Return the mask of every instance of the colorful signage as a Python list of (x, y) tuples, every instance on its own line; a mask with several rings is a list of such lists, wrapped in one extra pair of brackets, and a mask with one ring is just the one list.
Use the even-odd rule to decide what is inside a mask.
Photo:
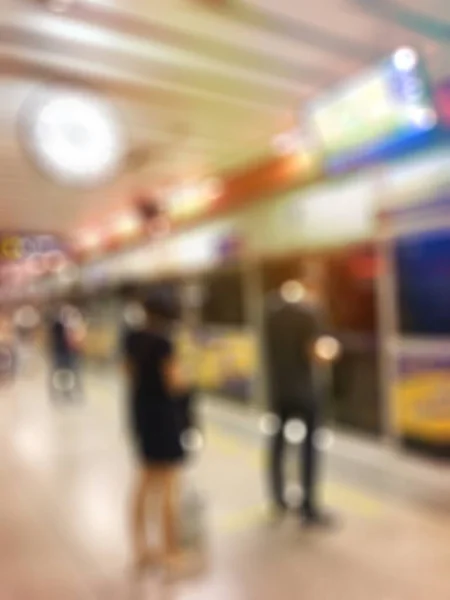
[(353, 80), (311, 105), (309, 113), (310, 125), (323, 146), (328, 170), (335, 171), (357, 166), (370, 160), (382, 158), (396, 147), (434, 130), (438, 122), (424, 67), (415, 51), (406, 47), (398, 51), (366, 74)]
[(394, 392), (395, 411), (398, 431), (402, 436), (426, 442), (441, 444), (450, 444), (450, 353), (445, 354), (440, 350), (433, 355), (425, 352), (419, 355), (401, 356), (398, 360), (397, 368), (398, 374)]
[(69, 264), (68, 257), (60, 241), (52, 235), (18, 235), (6, 233), (0, 235), (0, 287), (12, 289), (19, 289), (41, 275), (62, 271)]
[(27, 259), (33, 256), (39, 256), (51, 254), (62, 251), (61, 243), (54, 236), (40, 235), (25, 235), (27, 236), (6, 234), (0, 236), (0, 261), (18, 261)]

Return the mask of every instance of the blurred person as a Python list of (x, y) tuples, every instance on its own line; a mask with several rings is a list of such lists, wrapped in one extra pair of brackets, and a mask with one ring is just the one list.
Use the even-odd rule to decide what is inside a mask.
[[(181, 428), (175, 399), (185, 393), (187, 389), (171, 338), (171, 322), (175, 315), (166, 298), (155, 295), (145, 302), (146, 322), (144, 328), (129, 330), (124, 343), (125, 362), (129, 380), (129, 394), (130, 424), (139, 463), (139, 472), (133, 500), (131, 532), (135, 566), (139, 569), (151, 563), (160, 563), (168, 567), (176, 566), (181, 556), (178, 532), (178, 510), (180, 503), (180, 469), (185, 456), (181, 441)], [(156, 497), (161, 508), (162, 542), (161, 547), (153, 551), (149, 549), (146, 536), (148, 503), (152, 494)]]
[[(124, 284), (118, 291), (119, 299), (121, 300), (122, 312), (121, 326), (123, 335), (125, 338), (130, 328), (135, 329), (139, 324), (142, 325), (142, 317), (137, 313), (142, 306), (143, 296), (142, 290), (136, 286), (131, 284)], [(141, 323), (137, 323), (140, 319)]]
[(283, 284), (279, 290), (270, 294), (265, 311), (265, 338), (270, 408), (274, 422), (271, 434), (269, 453), (269, 479), (271, 496), (277, 514), (283, 514), (288, 508), (284, 494), (284, 458), (287, 442), (296, 443), (303, 441), (301, 448), (301, 476), (303, 491), (303, 500), (299, 510), (305, 524), (327, 524), (331, 518), (318, 509), (316, 495), (317, 473), (317, 452), (314, 442), (314, 436), (320, 422), (325, 391), (320, 376), (320, 361), (333, 359), (333, 350), (327, 346), (325, 334), (324, 321), (320, 314), (318, 302), (312, 287), (307, 287), (307, 282), (289, 281)]
[(14, 380), (16, 365), (16, 347), (11, 320), (5, 315), (0, 315), (0, 380), (1, 384), (10, 383)]
[(146, 317), (140, 290), (132, 285), (126, 284), (119, 289), (120, 309), (121, 313), (118, 322), (118, 342), (117, 347), (119, 354), (123, 351), (127, 339), (132, 332), (143, 328), (146, 324)]
[(37, 331), (40, 321), (40, 314), (34, 306), (30, 305), (25, 305), (16, 310), (14, 316), (14, 330), (15, 338), (16, 360), (18, 371), (23, 375), (29, 374), (32, 363), (34, 345)]
[(75, 394), (81, 392), (81, 383), (79, 371), (79, 359), (80, 347), (84, 333), (81, 321), (81, 317), (75, 309), (66, 306), (56, 308), (50, 319), (49, 330), (49, 344), (51, 365), (50, 382), (50, 391), (53, 398), (64, 396), (73, 398)]

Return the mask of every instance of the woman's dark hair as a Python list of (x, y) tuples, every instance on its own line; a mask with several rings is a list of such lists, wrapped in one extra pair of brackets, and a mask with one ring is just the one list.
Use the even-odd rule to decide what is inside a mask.
[(118, 287), (118, 293), (119, 297), (125, 300), (129, 300), (138, 298), (139, 292), (139, 287), (136, 285), (130, 283), (126, 283)]
[(144, 303), (144, 308), (148, 317), (155, 317), (161, 320), (170, 321), (178, 319), (178, 308), (173, 298), (161, 291), (162, 292), (155, 292), (147, 296), (147, 297)]

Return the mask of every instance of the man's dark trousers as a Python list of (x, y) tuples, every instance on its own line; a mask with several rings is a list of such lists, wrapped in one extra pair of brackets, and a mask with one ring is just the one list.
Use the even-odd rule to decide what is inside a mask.
[(317, 453), (314, 443), (314, 435), (318, 422), (318, 412), (316, 407), (280, 408), (274, 411), (280, 420), (277, 432), (271, 436), (269, 451), (269, 465), (270, 487), (273, 501), (278, 508), (282, 509), (286, 508), (284, 496), (285, 485), (284, 470), (285, 453), (288, 442), (284, 436), (285, 425), (292, 419), (300, 419), (306, 427), (306, 434), (303, 442), (299, 447), (299, 467), (300, 479), (303, 489), (303, 500), (300, 512), (307, 515), (312, 513), (316, 508), (315, 490), (317, 477)]

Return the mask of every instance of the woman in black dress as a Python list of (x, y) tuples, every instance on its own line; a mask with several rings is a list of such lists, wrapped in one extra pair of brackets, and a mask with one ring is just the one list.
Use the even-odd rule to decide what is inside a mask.
[[(145, 327), (139, 330), (129, 331), (125, 338), (125, 353), (130, 386), (130, 407), (131, 427), (140, 464), (140, 470), (133, 503), (132, 528), (133, 547), (137, 566), (144, 566), (149, 560), (160, 559), (170, 562), (178, 552), (177, 541), (177, 530), (178, 481), (180, 468), (184, 455), (180, 439), (180, 427), (174, 398), (183, 390), (181, 379), (169, 333), (168, 324), (172, 316), (168, 305), (162, 298), (151, 298), (145, 305), (147, 318)], [(147, 507), (150, 494), (157, 494), (161, 502), (163, 543), (162, 551), (152, 555), (147, 548), (146, 532), (147, 520)]]

